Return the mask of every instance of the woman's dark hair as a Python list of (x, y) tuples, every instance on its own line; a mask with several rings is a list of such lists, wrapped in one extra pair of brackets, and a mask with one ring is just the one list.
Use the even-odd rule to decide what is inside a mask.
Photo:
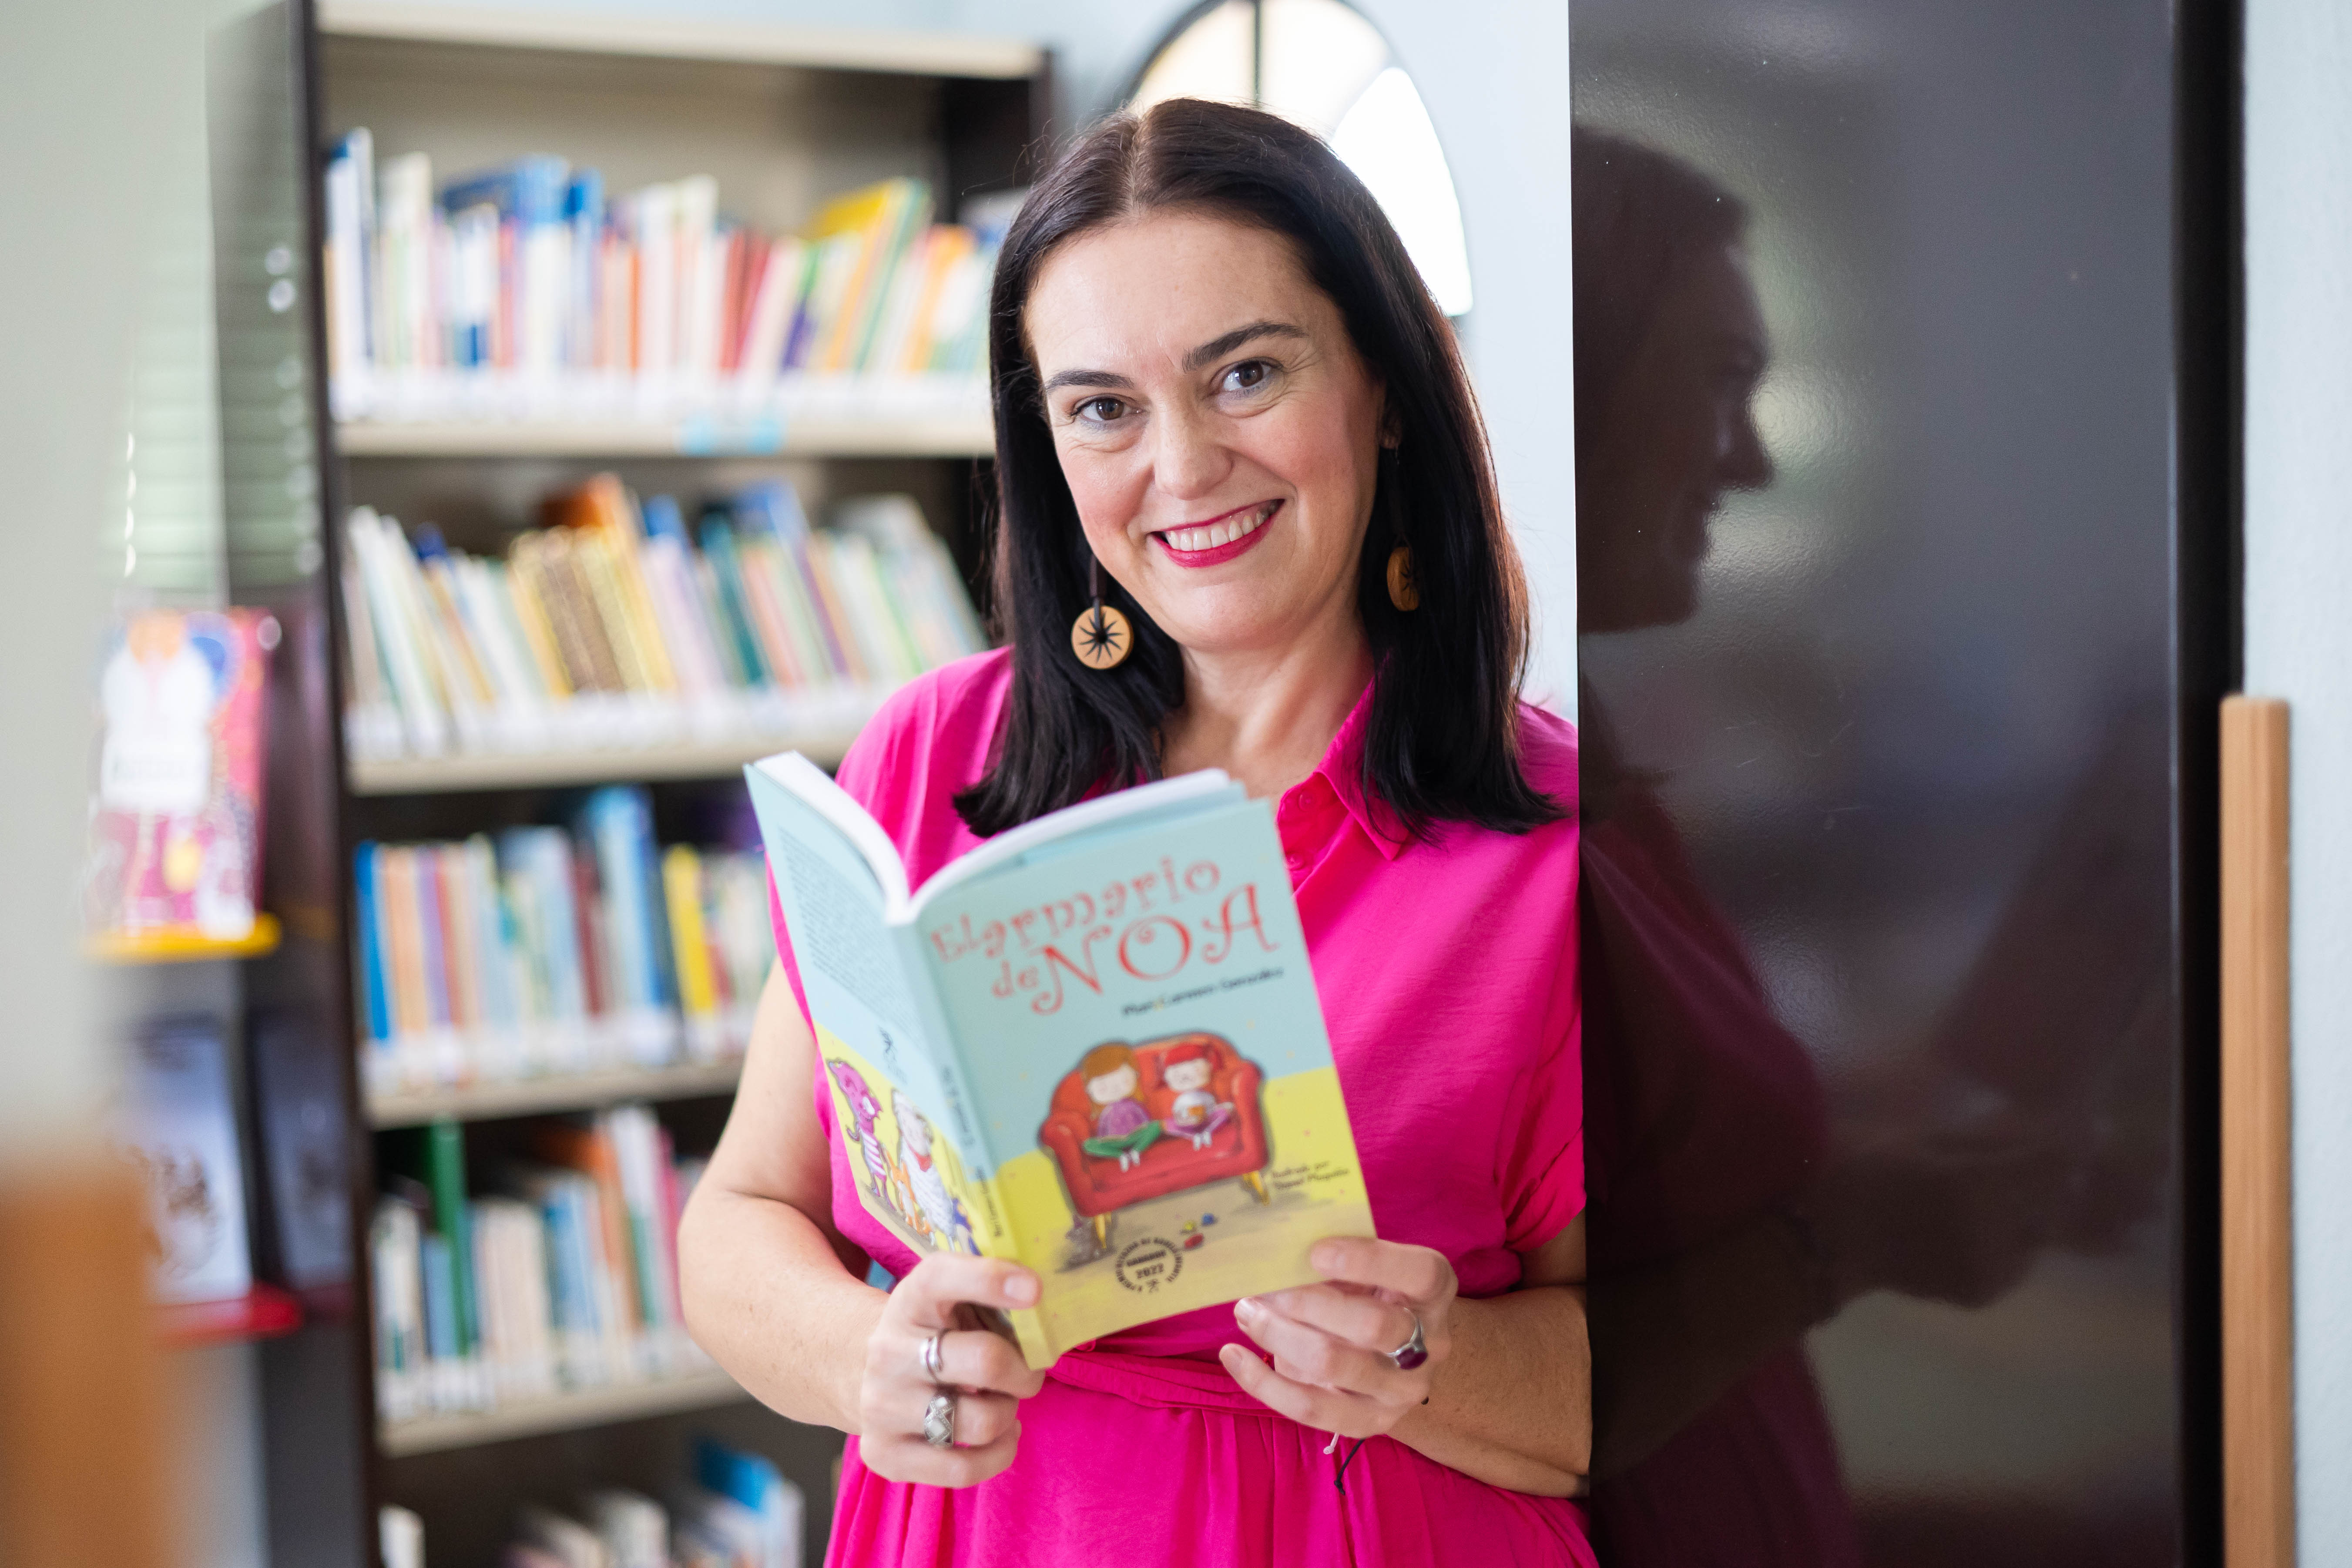
[[(1013, 689), (987, 774), (955, 801), (972, 830), (987, 836), (1079, 800), (1099, 783), (1118, 788), (1160, 776), (1160, 726), (1185, 696), (1181, 650), (1107, 574), (1103, 589), (1135, 628), (1133, 653), (1108, 672), (1084, 667), (1070, 648), (1069, 626), (1089, 601), (1090, 552), (1054, 446), (1024, 331), (1024, 309), (1042, 266), (1059, 245), (1085, 232), (1155, 211), (1196, 211), (1262, 229), (1291, 242), (1308, 278), (1335, 303), (1366, 370), (1383, 385), (1395, 459), (1384, 453), (1355, 595), (1375, 664), (1361, 783), (1416, 837), (1449, 819), (1518, 833), (1561, 816), (1559, 807), (1528, 784), (1517, 761), (1516, 694), (1528, 641), (1524, 581), (1502, 514), (1483, 426), (1452, 331), (1374, 197), (1318, 138), (1271, 114), (1209, 101), (1179, 99), (1099, 123), (1078, 139), (1033, 190), (1010, 227), (997, 263), (988, 325), (999, 494), (993, 570), (996, 620), (1011, 645)], [(1386, 591), (1386, 559), (1398, 542), (1411, 546), (1421, 604), (1410, 614), (1394, 610)]]
[(1740, 241), (1749, 222), (1748, 209), (1738, 197), (1706, 173), (1667, 153), (1620, 136), (1578, 124), (1571, 132), (1573, 360), (1578, 460), (1581, 466), (1626, 372), (1653, 326), (1662, 302), (1691, 258)]

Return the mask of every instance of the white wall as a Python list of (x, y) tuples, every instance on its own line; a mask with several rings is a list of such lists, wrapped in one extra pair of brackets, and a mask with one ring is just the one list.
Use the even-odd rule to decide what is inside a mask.
[(2292, 702), (2294, 1137), (2297, 1423), (2301, 1562), (2314, 1566), (2352, 1563), (2352, 1339), (2343, 1332), (2352, 1315), (2352, 9), (2338, 0), (2249, 0), (2246, 8), (2246, 689)]

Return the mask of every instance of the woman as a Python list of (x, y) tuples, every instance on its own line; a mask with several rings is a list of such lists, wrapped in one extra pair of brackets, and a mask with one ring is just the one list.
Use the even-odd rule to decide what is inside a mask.
[[(1372, 198), (1318, 140), (1270, 115), (1181, 100), (1089, 132), (1033, 192), (1007, 237), (993, 289), (991, 350), (1002, 502), (996, 594), (1012, 647), (939, 671), (894, 698), (865, 732), (838, 775), (892, 836), (918, 883), (985, 837), (1107, 788), (1214, 765), (1274, 802), (1381, 1240), (1327, 1240), (1311, 1256), (1329, 1282), (1163, 1321), (1078, 1349), (1040, 1375), (970, 1310), (1034, 1302), (1037, 1279), (1004, 1261), (911, 1254), (866, 1216), (822, 1083), (789, 950), (768, 992), (733, 1115), (681, 1232), (687, 1310), (698, 1340), (756, 1394), (782, 1413), (850, 1432), (830, 1553), (839, 1563), (1591, 1563), (1578, 1505), (1590, 1416), (1582, 1306), (1581, 1144), (1574, 945), (1574, 738), (1565, 724), (1517, 704), (1525, 610), (1479, 425), (1451, 333)], [(1081, 637), (1098, 596), (1133, 628), (1124, 657)], [(922, 1417), (942, 1384), (955, 1395), (954, 1447), (933, 1447)], [(887, 1295), (863, 1283), (870, 1258), (898, 1279)]]

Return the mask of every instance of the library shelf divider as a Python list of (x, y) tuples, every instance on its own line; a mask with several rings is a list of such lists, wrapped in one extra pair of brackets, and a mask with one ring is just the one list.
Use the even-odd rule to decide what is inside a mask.
[(575, 1390), (542, 1398), (503, 1403), (481, 1411), (421, 1416), (378, 1426), (378, 1447), (386, 1458), (399, 1458), (559, 1432), (579, 1430), (739, 1403), (751, 1396), (728, 1374), (713, 1367), (706, 1371)]
[(367, 1104), (369, 1122), (377, 1130), (418, 1126), (438, 1120), (469, 1121), (598, 1109), (625, 1102), (651, 1102), (730, 1094), (740, 1079), (742, 1062), (739, 1057), (719, 1061), (678, 1064), (663, 1068), (626, 1068), (478, 1082), (463, 1086), (370, 1094)]

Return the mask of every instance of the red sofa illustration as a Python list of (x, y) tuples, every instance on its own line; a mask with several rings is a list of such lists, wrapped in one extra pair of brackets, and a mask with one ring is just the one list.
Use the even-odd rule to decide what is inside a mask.
[(1055, 1156), (1075, 1213), (1091, 1222), (1097, 1253), (1108, 1248), (1115, 1211), (1133, 1204), (1215, 1182), (1238, 1178), (1261, 1205), (1271, 1200), (1262, 1173), (1270, 1158), (1260, 1095), (1261, 1071), (1219, 1036), (1191, 1032), (1136, 1045), (1133, 1048), (1139, 1079), (1135, 1093), (1153, 1119), (1164, 1121), (1171, 1113), (1175, 1093), (1162, 1082), (1162, 1067), (1170, 1053), (1186, 1046), (1206, 1050), (1213, 1063), (1209, 1087), (1219, 1101), (1234, 1106), (1235, 1114), (1200, 1148), (1184, 1135), (1163, 1135), (1142, 1150), (1137, 1161), (1123, 1170), (1118, 1159), (1087, 1155), (1083, 1146), (1093, 1132), (1097, 1108), (1087, 1095), (1086, 1079), (1078, 1068), (1065, 1075), (1055, 1089), (1048, 1116), (1039, 1131), (1039, 1143)]

